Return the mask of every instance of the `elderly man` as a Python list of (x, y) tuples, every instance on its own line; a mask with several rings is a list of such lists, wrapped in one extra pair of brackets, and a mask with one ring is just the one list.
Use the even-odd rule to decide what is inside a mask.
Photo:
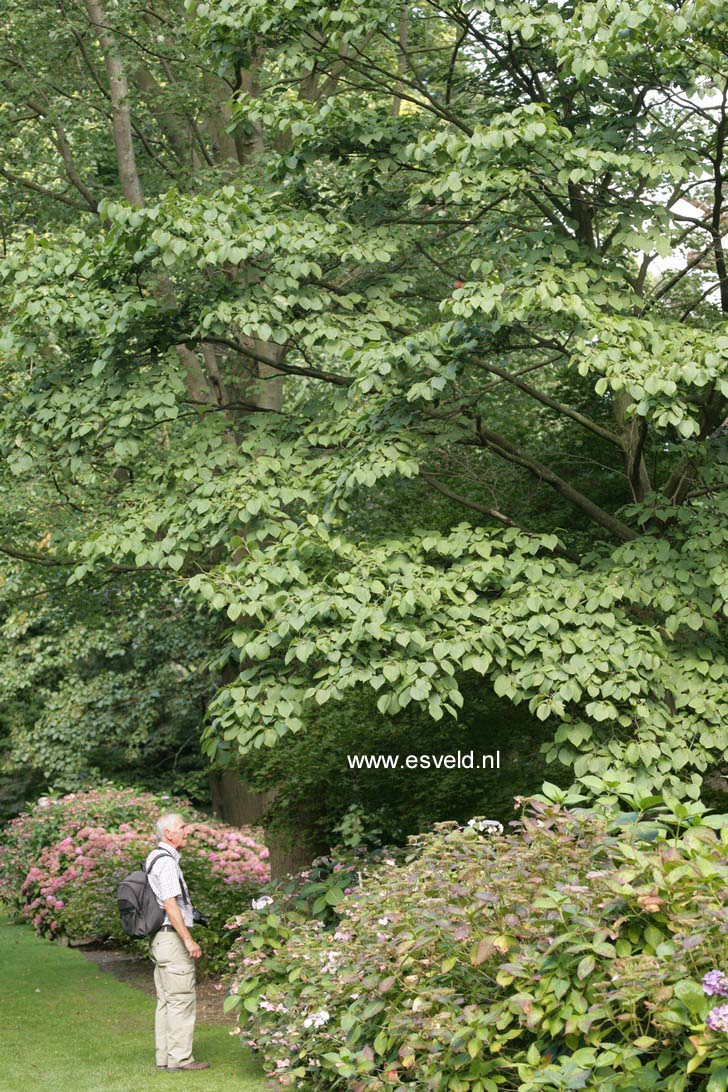
[(209, 1063), (194, 1060), (192, 1050), (196, 1009), (195, 976), (195, 961), (200, 958), (201, 950), (189, 932), (193, 924), (193, 908), (180, 866), (180, 851), (187, 842), (187, 826), (182, 816), (175, 812), (161, 815), (156, 824), (158, 847), (149, 854), (145, 864), (151, 888), (165, 914), (163, 926), (152, 938), (150, 951), (155, 964), (154, 975), (157, 999), (155, 1030), (157, 1068), (172, 1071), (199, 1070), (209, 1068)]

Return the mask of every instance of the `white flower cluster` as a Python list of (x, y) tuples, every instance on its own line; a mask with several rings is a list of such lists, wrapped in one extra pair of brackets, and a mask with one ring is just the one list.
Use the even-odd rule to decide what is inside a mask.
[(330, 1016), (327, 1010), (323, 1009), (310, 1014), (303, 1020), (303, 1026), (306, 1028), (312, 1027), (317, 1028), (323, 1027), (329, 1021)]
[(504, 829), (502, 824), (498, 821), (479, 817), (474, 817), (469, 820), (467, 826), (478, 832), (487, 836), (502, 834)]
[(257, 899), (253, 899), (251, 903), (251, 908), (257, 911), (266, 909), (269, 906), (273, 904), (273, 898), (267, 895), (264, 895)]
[(334, 949), (324, 951), (320, 956), (322, 963), (321, 973), (336, 973), (341, 955), (338, 951)]

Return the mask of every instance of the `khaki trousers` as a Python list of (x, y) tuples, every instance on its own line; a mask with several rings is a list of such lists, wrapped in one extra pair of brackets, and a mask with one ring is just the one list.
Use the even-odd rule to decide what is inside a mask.
[(164, 930), (155, 934), (150, 944), (150, 952), (155, 965), (154, 977), (157, 999), (155, 1022), (156, 1061), (157, 1066), (179, 1067), (193, 1060), (192, 1050), (196, 1009), (195, 976), (195, 965), (178, 934), (172, 930)]

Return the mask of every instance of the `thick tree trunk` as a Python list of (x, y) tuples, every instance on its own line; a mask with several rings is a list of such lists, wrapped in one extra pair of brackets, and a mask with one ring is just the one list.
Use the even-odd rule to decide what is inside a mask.
[[(211, 793), (214, 813), (229, 825), (261, 825), (265, 832), (265, 842), (270, 854), (271, 875), (275, 879), (306, 868), (315, 857), (329, 849), (324, 840), (314, 833), (314, 825), (319, 813), (317, 801), (311, 798), (296, 809), (296, 814), (288, 817), (288, 827), (296, 832), (295, 840), (286, 837), (265, 821), (266, 813), (276, 799), (279, 790), (275, 788), (262, 792), (254, 791), (234, 769), (211, 770)], [(238, 674), (235, 667), (228, 663), (222, 673), (223, 686), (232, 683)]]
[(237, 826), (250, 825), (260, 825), (268, 808), (273, 802), (277, 794), (275, 790), (256, 792), (243, 782), (234, 770), (213, 770), (211, 774), (211, 790), (213, 809), (216, 815), (228, 824)]
[(279, 794), (277, 789), (260, 792), (253, 791), (234, 770), (214, 770), (211, 774), (211, 790), (213, 809), (216, 816), (226, 823), (234, 826), (251, 825), (264, 827), (265, 839), (270, 855), (271, 874), (274, 880), (307, 867), (315, 857), (327, 852), (328, 846), (323, 838), (314, 834), (312, 828), (318, 813), (315, 800), (311, 800), (297, 810), (290, 825), (296, 827), (296, 838), (286, 837), (266, 825), (264, 816)]
[(271, 877), (277, 879), (307, 869), (315, 858), (327, 853), (329, 847), (323, 842), (310, 841), (293, 845), (287, 842), (280, 840), (275, 835), (267, 835), (266, 839), (270, 854)]

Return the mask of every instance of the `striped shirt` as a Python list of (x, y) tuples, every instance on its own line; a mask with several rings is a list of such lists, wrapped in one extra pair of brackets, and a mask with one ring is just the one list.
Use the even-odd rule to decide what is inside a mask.
[[(179, 852), (172, 846), (162, 840), (156, 849), (149, 854), (146, 860), (145, 867), (149, 870), (149, 863), (156, 857), (149, 875), (149, 884), (157, 900), (159, 907), (163, 909), (164, 899), (175, 898), (185, 924), (189, 928), (193, 926), (192, 905), (179, 863), (180, 857)], [(168, 915), (165, 912), (163, 925), (171, 925)]]

